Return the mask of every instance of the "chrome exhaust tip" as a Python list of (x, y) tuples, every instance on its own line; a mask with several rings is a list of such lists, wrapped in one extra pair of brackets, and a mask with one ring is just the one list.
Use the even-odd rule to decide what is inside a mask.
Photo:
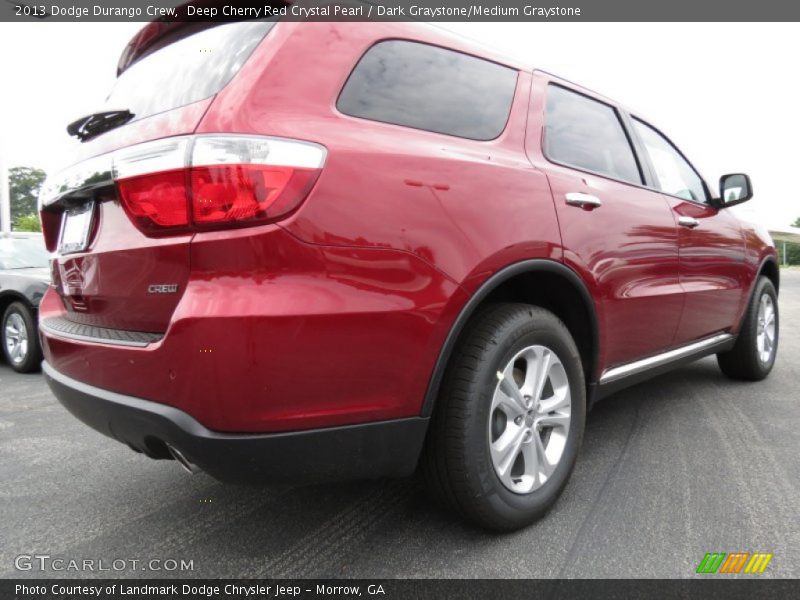
[(170, 454), (189, 474), (193, 474), (198, 471), (198, 468), (187, 459), (178, 449), (167, 443), (166, 446)]

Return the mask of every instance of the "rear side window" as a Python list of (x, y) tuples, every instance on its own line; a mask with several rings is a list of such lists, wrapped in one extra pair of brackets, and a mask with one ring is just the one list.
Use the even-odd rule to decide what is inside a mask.
[(633, 150), (616, 111), (610, 106), (553, 84), (548, 86), (545, 122), (544, 153), (552, 161), (583, 170), (595, 172), (616, 179), (637, 184), (643, 183)]
[(517, 74), (516, 70), (485, 60), (426, 44), (404, 41), (385, 41), (375, 45), (363, 56), (349, 77), (338, 99), (337, 108), (346, 115), (465, 138), (484, 141), (496, 138), (504, 130), (509, 114), (516, 86)]
[(139, 119), (201, 100), (216, 94), (232, 79), (259, 43), (274, 25), (274, 20), (225, 24), (206, 29), (174, 42), (139, 60), (121, 74), (106, 102), (107, 109), (128, 109)]

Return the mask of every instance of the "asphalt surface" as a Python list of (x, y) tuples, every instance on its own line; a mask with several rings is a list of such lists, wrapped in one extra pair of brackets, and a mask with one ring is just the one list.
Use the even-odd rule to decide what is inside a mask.
[[(415, 480), (373, 482), (306, 487), (253, 487), (222, 485), (204, 474), (185, 474), (175, 462), (149, 460), (83, 426), (55, 401), (40, 375), (19, 375), (0, 364), (0, 577), (90, 577), (93, 572), (16, 570), (13, 562), (18, 555), (44, 554), (65, 559), (128, 560), (120, 572), (95, 572), (95, 576), (182, 577), (691, 577), (706, 552), (762, 551), (775, 553), (764, 577), (800, 577), (800, 291), (800, 271), (782, 271), (781, 334), (777, 364), (766, 382), (748, 384), (724, 379), (711, 357), (605, 399), (590, 413), (581, 457), (563, 496), (547, 517), (523, 531), (508, 535), (487, 534), (432, 506)], [(193, 560), (193, 571), (147, 571), (131, 560)]]

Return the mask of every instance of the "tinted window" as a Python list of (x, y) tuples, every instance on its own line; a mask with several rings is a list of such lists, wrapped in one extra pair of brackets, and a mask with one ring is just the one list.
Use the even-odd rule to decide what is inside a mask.
[(550, 84), (548, 88), (544, 145), (545, 155), (551, 160), (581, 169), (596, 172), (620, 180), (641, 184), (641, 178), (635, 157), (618, 115), (612, 107), (561, 87)]
[(651, 127), (640, 121), (634, 119), (634, 126), (645, 147), (656, 173), (658, 188), (666, 193), (683, 198), (700, 202), (707, 202), (707, 196), (702, 180), (690, 165), (672, 145), (669, 141)]
[(374, 45), (362, 58), (350, 76), (338, 100), (337, 107), (343, 113), (362, 118), (478, 140), (495, 139), (505, 128), (516, 86), (517, 72), (512, 69), (484, 60), (429, 45), (402, 41), (388, 41)]
[(232, 79), (259, 43), (275, 23), (271, 21), (241, 22), (215, 26), (174, 42), (141, 59), (128, 68), (118, 79), (106, 103), (107, 109), (129, 109), (138, 119), (207, 98), (215, 94)]

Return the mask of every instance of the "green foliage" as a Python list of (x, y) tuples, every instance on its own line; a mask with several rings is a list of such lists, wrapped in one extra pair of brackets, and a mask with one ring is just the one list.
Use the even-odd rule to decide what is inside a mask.
[(14, 231), (31, 232), (41, 232), (41, 225), (38, 217), (35, 213), (33, 214), (25, 215), (18, 217), (14, 223)]
[(11, 219), (12, 223), (18, 223), (20, 218), (24, 218), (37, 213), (37, 201), (39, 191), (47, 174), (41, 169), (29, 167), (11, 167), (8, 172)]
[(796, 227), (800, 228), (800, 217), (799, 217), (792, 223), (792, 227)]
[(800, 265), (800, 244), (790, 243), (785, 244), (786, 257), (784, 257), (784, 243), (781, 241), (777, 241), (776, 245), (779, 255), (779, 264), (782, 265), (786, 264), (791, 265)]

